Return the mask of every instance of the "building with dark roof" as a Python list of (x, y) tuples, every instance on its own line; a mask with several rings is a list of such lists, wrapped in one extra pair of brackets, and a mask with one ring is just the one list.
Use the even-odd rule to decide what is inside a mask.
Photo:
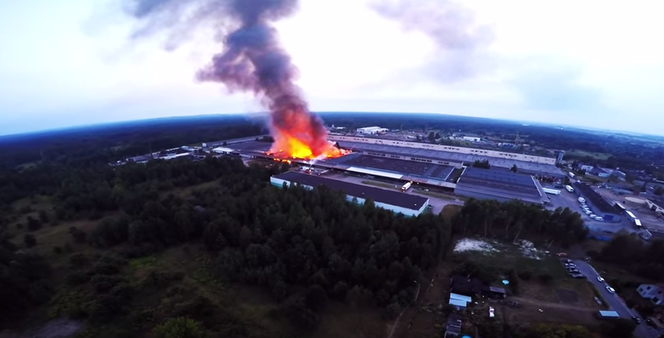
[(338, 190), (342, 191), (346, 194), (349, 201), (356, 199), (358, 203), (363, 204), (366, 199), (371, 199), (377, 207), (379, 207), (409, 216), (416, 216), (426, 211), (429, 204), (429, 199), (423, 197), (400, 192), (370, 187), (337, 180), (330, 179), (319, 176), (290, 171), (279, 175), (271, 176), (270, 183), (281, 188), (285, 184), (290, 185), (294, 183), (311, 189), (323, 185), (333, 190)]
[(460, 335), (461, 333), (462, 326), (463, 322), (463, 318), (459, 315), (454, 313), (450, 313), (447, 319), (446, 326), (446, 330), (444, 336), (444, 338), (449, 337), (455, 337)]
[(574, 190), (577, 194), (585, 199), (588, 206), (593, 213), (603, 218), (604, 221), (613, 222), (620, 222), (621, 218), (620, 211), (617, 209), (588, 185), (587, 184), (575, 182), (573, 185)]
[(549, 201), (549, 199), (538, 180), (531, 176), (526, 174), (515, 173), (505, 170), (487, 169), (467, 167), (457, 182), (455, 189), (455, 194), (462, 196), (480, 199), (493, 199), (503, 202), (516, 199), (527, 203), (542, 204)]

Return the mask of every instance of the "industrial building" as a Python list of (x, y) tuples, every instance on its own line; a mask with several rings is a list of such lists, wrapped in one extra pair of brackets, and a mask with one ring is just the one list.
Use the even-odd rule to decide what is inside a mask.
[(388, 132), (388, 129), (379, 127), (377, 126), (373, 126), (369, 127), (357, 128), (356, 133), (360, 134), (373, 135), (380, 134)]
[(323, 185), (331, 189), (343, 191), (346, 194), (349, 201), (356, 199), (359, 204), (363, 204), (368, 199), (374, 200), (375, 206), (408, 216), (416, 216), (421, 214), (426, 211), (429, 204), (429, 199), (423, 197), (400, 192), (370, 187), (322, 177), (291, 171), (270, 178), (270, 183), (281, 188), (285, 184), (289, 185), (296, 184), (311, 189)]
[(479, 199), (491, 199), (504, 202), (516, 199), (529, 203), (538, 204), (542, 204), (550, 201), (543, 189), (539, 181), (535, 179), (530, 175), (515, 173), (506, 170), (488, 169), (469, 167), (464, 170), (457, 182), (454, 191), (457, 195)]
[(573, 185), (574, 190), (579, 196), (584, 198), (591, 211), (596, 215), (602, 217), (603, 220), (609, 222), (620, 222), (621, 218), (621, 211), (616, 208), (595, 191), (587, 184), (575, 182)]
[(400, 159), (400, 156), (391, 157), (371, 155), (365, 155), (361, 153), (354, 153), (341, 157), (317, 162), (317, 166), (325, 167), (331, 169), (339, 170), (385, 178), (406, 181), (411, 181), (416, 183), (449, 188), (454, 188), (454, 177), (452, 174), (456, 168), (452, 166), (423, 161), (409, 160)]
[(479, 160), (488, 160), (491, 166), (509, 169), (516, 165), (519, 172), (546, 177), (561, 178), (565, 176), (556, 166), (556, 158), (514, 153), (502, 151), (470, 148), (455, 146), (392, 140), (377, 138), (330, 135), (329, 139), (336, 142), (343, 148), (370, 152), (402, 155), (469, 164)]

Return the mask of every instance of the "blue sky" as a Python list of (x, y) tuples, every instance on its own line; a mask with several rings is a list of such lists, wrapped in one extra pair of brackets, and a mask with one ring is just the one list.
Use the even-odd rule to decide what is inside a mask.
[[(664, 46), (659, 35), (664, 31), (664, 23), (657, 15), (661, 6), (655, 1), (541, 0), (463, 0), (463, 6), (448, 0), (346, 0), (324, 1), (303, 0), (297, 13), (277, 24), (282, 41), (300, 70), (299, 84), (313, 111), (375, 111), (440, 113), (557, 123), (663, 135), (664, 121)], [(77, 125), (168, 116), (256, 112), (263, 110), (258, 101), (249, 94), (229, 94), (221, 85), (194, 81), (195, 71), (208, 62), (211, 55), (220, 49), (213, 31), (205, 23), (174, 40), (159, 34), (132, 41), (127, 38), (140, 24), (126, 15), (117, 1), (95, 0), (29, 0), (0, 2), (0, 134), (6, 134)], [(164, 50), (175, 41), (179, 42), (176, 50)]]

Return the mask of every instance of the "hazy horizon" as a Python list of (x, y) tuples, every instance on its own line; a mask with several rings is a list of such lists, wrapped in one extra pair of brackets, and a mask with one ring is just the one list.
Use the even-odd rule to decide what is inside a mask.
[[(94, 123), (90, 124), (79, 124), (60, 127), (26, 131), (16, 133), (0, 134), (0, 138), (25, 135), (82, 129), (109, 126), (114, 124), (137, 123), (171, 119), (188, 119), (203, 118), (226, 117), (243, 117), (247, 119), (247, 122), (256, 122), (260, 120), (267, 120), (267, 113), (250, 113), (249, 115), (245, 113), (236, 113), (234, 114), (216, 114), (184, 115), (164, 116), (142, 119), (135, 119)], [(555, 128), (559, 127), (589, 131), (594, 131), (621, 134), (627, 134), (647, 136), (664, 137), (661, 135), (644, 133), (615, 129), (601, 129), (575, 125), (548, 123), (534, 121), (487, 117), (479, 117), (460, 115), (419, 112), (406, 113), (396, 112), (363, 112), (341, 111), (320, 111), (322, 112), (313, 112), (318, 115), (337, 114), (356, 114), (360, 115), (367, 114), (386, 114), (405, 115), (409, 114), (418, 115), (435, 115), (451, 117), (458, 117), (474, 119), (487, 119), (518, 124), (527, 124)], [(321, 116), (327, 126), (332, 125), (325, 120), (325, 116)], [(380, 126), (379, 119), (375, 124)]]
[[(458, 1), (440, 0), (341, 0), (333, 2), (300, 2), (299, 11), (275, 24), (282, 44), (299, 70), (298, 84), (312, 111), (325, 111), (426, 113), (502, 119), (655, 135), (661, 135), (664, 122), (664, 48), (657, 43), (664, 24), (658, 17), (658, 3), (636, 0), (628, 5), (590, 0), (580, 3), (569, 0), (543, 0), (539, 2), (475, 0)], [(86, 125), (174, 116), (188, 116), (263, 111), (259, 101), (248, 93), (230, 93), (221, 85), (194, 81), (196, 71), (210, 62), (212, 55), (222, 50), (208, 22), (201, 22), (198, 28), (175, 31), (176, 40), (162, 34), (136, 41), (127, 38), (141, 24), (122, 11), (125, 2), (72, 0), (64, 4), (43, 0), (0, 3), (0, 37), (3, 41), (0, 68), (0, 135), (5, 135)]]

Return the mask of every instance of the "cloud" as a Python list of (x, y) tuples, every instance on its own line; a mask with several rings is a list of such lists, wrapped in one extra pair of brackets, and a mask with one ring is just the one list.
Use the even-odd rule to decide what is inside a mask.
[(507, 76), (506, 83), (517, 89), (521, 94), (528, 108), (540, 110), (557, 111), (584, 110), (600, 108), (601, 104), (600, 90), (582, 83), (583, 72), (581, 66), (576, 64), (542, 57), (537, 58), (533, 57), (526, 60), (514, 60), (509, 63), (512, 74)]
[(447, 83), (452, 83), (471, 78), (488, 71), (491, 63), (485, 49), (492, 43), (494, 36), (491, 27), (477, 24), (472, 11), (452, 1), (446, 0), (395, 0), (387, 2), (383, 1), (370, 4), (371, 8), (386, 18), (398, 21), (406, 31), (415, 31), (427, 35), (435, 44), (436, 50), (430, 61), (422, 72), (428, 76)]

